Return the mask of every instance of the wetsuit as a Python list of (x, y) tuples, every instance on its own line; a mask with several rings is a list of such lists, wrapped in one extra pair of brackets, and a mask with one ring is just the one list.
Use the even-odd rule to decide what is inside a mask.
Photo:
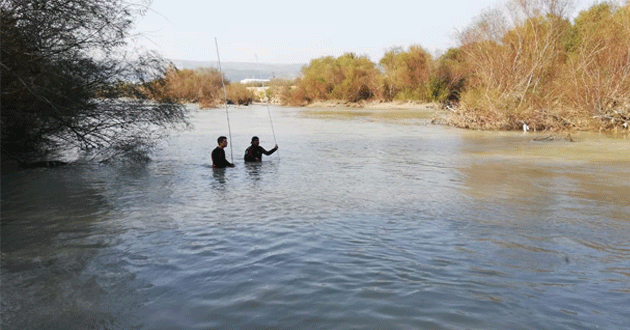
[(228, 166), (234, 166), (226, 160), (225, 153), (225, 152), (223, 148), (217, 147), (212, 152), (211, 157), (212, 155), (213, 168), (224, 168)]
[(262, 159), (262, 154), (269, 155), (273, 154), (273, 153), (278, 149), (274, 148), (269, 151), (266, 151), (265, 149), (260, 146), (255, 146), (251, 145), (245, 150), (244, 160), (249, 162), (254, 161), (261, 161)]

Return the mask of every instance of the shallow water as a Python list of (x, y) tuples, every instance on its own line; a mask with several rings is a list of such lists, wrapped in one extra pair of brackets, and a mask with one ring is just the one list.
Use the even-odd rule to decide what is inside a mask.
[(266, 106), (230, 109), (231, 140), (236, 168), (212, 170), (210, 156), (219, 135), (228, 135), (225, 110), (200, 111), (194, 116), (195, 129), (170, 139), (148, 164), (74, 165), (51, 169), (35, 169), (2, 175), (2, 329), (427, 329), (625, 329), (630, 320), (630, 141), (623, 137), (613, 138), (585, 134), (573, 136), (575, 141), (533, 142), (533, 134), (465, 131), (426, 124), (426, 114), (386, 116), (373, 110), (325, 110), (270, 107), (280, 153), (265, 158), (261, 164), (244, 164), (241, 157), (252, 135), (259, 135), (263, 148), (273, 148), (274, 140)]

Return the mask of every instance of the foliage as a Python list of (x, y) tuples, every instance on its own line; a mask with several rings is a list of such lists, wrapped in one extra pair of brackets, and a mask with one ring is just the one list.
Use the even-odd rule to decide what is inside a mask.
[(418, 46), (411, 46), (406, 53), (400, 48), (395, 48), (387, 52), (380, 61), (380, 65), (385, 69), (385, 91), (386, 99), (390, 100), (395, 99), (405, 99), (426, 100), (430, 99), (431, 92), (429, 86), (431, 79), (431, 72), (432, 58), (425, 50)]
[(461, 94), (465, 89), (468, 72), (468, 69), (463, 57), (462, 52), (459, 48), (452, 48), (437, 59), (435, 66), (434, 79), (438, 79), (440, 88), (444, 91), (442, 95), (446, 94), (445, 98), (437, 97), (433, 99), (440, 102), (458, 102)]
[(180, 70), (171, 65), (163, 77), (150, 83), (157, 92), (149, 95), (152, 98), (161, 101), (167, 100), (176, 102), (197, 103), (202, 107), (215, 107), (223, 103), (223, 83), (221, 78), (221, 74), (218, 70), (211, 68), (202, 68), (195, 70), (186, 69)]
[(592, 117), (597, 119), (597, 125), (605, 129), (614, 129), (630, 121), (630, 0), (624, 6), (616, 8), (606, 3), (594, 6), (583, 12), (576, 18), (573, 30), (574, 42), (566, 66), (562, 80), (558, 81), (564, 92), (562, 96), (562, 104), (579, 110)]
[(296, 90), (292, 93), (294, 98), (293, 103), (299, 103), (328, 100), (333, 99), (354, 102), (371, 99), (380, 96), (381, 75), (374, 63), (364, 56), (357, 56), (351, 52), (336, 59), (330, 56), (312, 60), (310, 64), (302, 69), (302, 75), (296, 82)]
[(302, 69), (302, 76), (296, 81), (296, 98), (302, 99), (308, 102), (316, 100), (326, 100), (334, 87), (334, 85), (340, 83), (335, 76), (335, 64), (336, 60), (330, 56), (325, 57), (312, 60), (310, 64)]
[(247, 88), (244, 84), (238, 83), (233, 83), (225, 87), (226, 88), (227, 102), (230, 104), (244, 105), (248, 105), (252, 103), (255, 97), (254, 92)]
[[(148, 96), (156, 100), (162, 101), (167, 100), (176, 102), (197, 103), (203, 108), (211, 108), (221, 106), (224, 102), (224, 96), (226, 96), (228, 104), (250, 105), (257, 97), (248, 85), (237, 83), (231, 83), (226, 79), (221, 77), (219, 70), (212, 68), (200, 68), (195, 70), (185, 69), (179, 70), (171, 65), (165, 75), (159, 79), (153, 81), (148, 85), (152, 86), (155, 93), (147, 93)], [(223, 93), (223, 84), (226, 83), (226, 94)]]
[(406, 51), (401, 48), (392, 48), (379, 62), (381, 72), (367, 58), (349, 54), (336, 58), (329, 56), (312, 60), (292, 86), (285, 84), (272, 87), (272, 92), (283, 104), (302, 105), (316, 101), (337, 100), (352, 102), (367, 100), (409, 100), (432, 101), (460, 105), (459, 110), (453, 111), (447, 122), (464, 128), (518, 130), (526, 123), (533, 130), (599, 129), (619, 129), (630, 126), (630, 0), (618, 6), (607, 3), (597, 4), (580, 14), (572, 23), (567, 17), (572, 0), (512, 0), (505, 8), (488, 11), (479, 16), (474, 23), (460, 34), (460, 47), (451, 49), (435, 60), (419, 46), (412, 46)]
[(299, 106), (304, 104), (297, 103), (296, 104), (297, 100), (303, 100), (303, 97), (298, 97), (295, 95), (296, 91), (296, 80), (275, 79), (270, 82), (269, 87), (267, 91), (270, 102), (295, 106)]
[[(72, 147), (87, 151), (107, 150), (106, 155), (113, 157), (123, 154), (145, 155), (155, 138), (162, 134), (164, 127), (174, 127), (186, 122), (186, 111), (180, 104), (148, 102), (145, 91), (152, 91), (153, 85), (144, 86), (144, 92), (137, 88), (143, 81), (155, 79), (164, 73), (164, 62), (150, 53), (131, 60), (123, 51), (134, 18), (146, 11), (146, 3), (135, 4), (120, 0), (7, 0), (0, 4), (1, 34), (1, 91), (2, 160), (14, 160), (26, 162), (44, 159), (53, 152)], [(115, 99), (122, 96), (133, 96), (125, 100)]]
[(486, 15), (462, 34), (462, 45), (460, 49), (463, 59), (466, 81), (460, 100), (464, 110), (452, 118), (454, 123), (461, 126), (481, 128), (518, 129), (526, 122), (533, 129), (585, 129), (597, 124), (608, 129), (615, 122), (618, 127), (629, 120), (630, 92), (630, 62), (629, 3), (617, 9), (607, 4), (597, 5), (579, 15), (574, 25), (559, 14), (566, 13), (567, 2), (551, 0), (534, 1), (520, 0), (507, 7), (514, 26), (508, 27), (504, 23), (508, 21), (498, 10), (491, 15)]

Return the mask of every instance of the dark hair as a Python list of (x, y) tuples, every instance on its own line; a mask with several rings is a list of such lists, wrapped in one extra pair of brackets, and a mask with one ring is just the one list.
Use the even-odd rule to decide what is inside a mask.
[(227, 137), (223, 136), (220, 136), (217, 140), (218, 144), (220, 144), (225, 140), (227, 140)]
[(252, 143), (256, 140), (260, 140), (259, 139), (257, 136), (253, 136), (251, 140), (251, 144)]

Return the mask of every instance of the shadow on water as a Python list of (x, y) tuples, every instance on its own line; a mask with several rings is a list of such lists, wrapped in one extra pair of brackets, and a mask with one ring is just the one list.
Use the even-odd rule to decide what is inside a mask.
[(212, 175), (215, 180), (215, 184), (213, 186), (216, 188), (223, 190), (225, 189), (225, 185), (227, 182), (226, 175), (226, 171), (230, 170), (226, 168), (214, 168), (210, 167), (211, 172), (212, 170)]
[(263, 166), (262, 162), (245, 162), (244, 165), (246, 171), (249, 177), (255, 182), (260, 181), (261, 177), (262, 167)]

